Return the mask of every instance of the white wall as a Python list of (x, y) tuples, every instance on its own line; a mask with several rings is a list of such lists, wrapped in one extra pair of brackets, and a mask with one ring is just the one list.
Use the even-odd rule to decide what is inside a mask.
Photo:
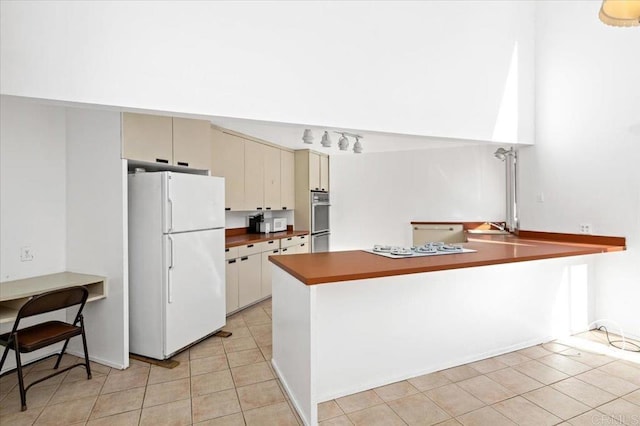
[(331, 215), (331, 250), (361, 249), (371, 247), (375, 244), (412, 245), (411, 221), (503, 221), (505, 217), (505, 173), (504, 164), (493, 157), (496, 146), (473, 146), (417, 151), (392, 152), (330, 157)]
[(108, 276), (108, 298), (88, 304), (85, 309), (88, 344), (91, 358), (99, 362), (119, 368), (128, 367), (128, 290), (127, 183), (126, 160), (121, 160), (120, 143), (120, 114), (116, 112), (97, 111), (69, 108), (67, 112), (67, 235), (67, 269), (76, 272)]
[(223, 2), (58, 2), (25, 1), (0, 3), (0, 86), (3, 94), (182, 113), (224, 116), (410, 134), (481, 140), (533, 142), (533, 1), (430, 2), (390, 1), (293, 2), (287, 1)]
[[(640, 44), (640, 33), (635, 29), (608, 27), (597, 19), (599, 2), (581, 1), (539, 2), (537, 7), (536, 66), (536, 145), (521, 152), (521, 228), (576, 233), (582, 223), (591, 224), (595, 234), (627, 237), (628, 250), (624, 253), (599, 256), (593, 277), (596, 283), (596, 317), (612, 319), (628, 333), (640, 337), (640, 316), (637, 311), (640, 300), (640, 163), (640, 59), (637, 54)], [(536, 202), (536, 196), (544, 193), (544, 203)]]
[[(39, 105), (33, 102), (1, 96), (0, 133), (0, 282), (64, 271), (66, 259), (65, 250), (66, 217), (65, 194), (65, 108)], [(20, 249), (25, 246), (30, 247), (34, 256), (32, 261), (20, 262)]]

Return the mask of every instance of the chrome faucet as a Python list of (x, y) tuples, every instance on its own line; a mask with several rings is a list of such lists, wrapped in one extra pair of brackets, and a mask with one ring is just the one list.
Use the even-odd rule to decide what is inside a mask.
[(489, 225), (494, 227), (500, 231), (505, 231), (505, 227), (506, 226), (491, 222), (488, 222)]

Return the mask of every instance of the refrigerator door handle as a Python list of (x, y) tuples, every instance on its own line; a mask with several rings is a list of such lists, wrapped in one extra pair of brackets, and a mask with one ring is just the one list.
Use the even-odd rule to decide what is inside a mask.
[(168, 203), (169, 209), (168, 207), (169, 219), (168, 230), (169, 232), (173, 231), (173, 202), (171, 198), (168, 198)]
[(170, 263), (168, 269), (167, 288), (168, 286), (168, 303), (170, 304), (173, 302), (172, 297), (172, 288), (171, 273), (173, 269), (174, 263), (173, 255), (174, 249), (173, 244), (173, 240), (171, 236), (169, 236), (168, 239), (170, 243)]

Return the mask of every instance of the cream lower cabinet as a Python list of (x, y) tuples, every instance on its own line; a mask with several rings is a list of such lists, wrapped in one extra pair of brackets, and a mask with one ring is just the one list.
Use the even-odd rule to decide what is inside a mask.
[(280, 239), (275, 239), (226, 249), (225, 257), (226, 261), (226, 313), (229, 314), (252, 304), (271, 295), (272, 290), (271, 267), (269, 256), (283, 254), (309, 253), (308, 234)]
[(262, 255), (260, 253), (238, 258), (238, 298), (239, 308), (250, 304), (260, 299), (261, 298), (262, 276)]
[(270, 296), (272, 292), (271, 277), (271, 264), (269, 260), (269, 256), (276, 255), (280, 253), (280, 249), (274, 249), (267, 252), (262, 252), (262, 269), (261, 292), (261, 296), (262, 298)]
[(238, 309), (239, 307), (239, 276), (238, 265), (239, 259), (231, 259), (226, 261), (226, 266), (225, 270), (226, 278), (226, 313), (228, 314)]
[(288, 237), (281, 240), (281, 254), (296, 254), (307, 253), (310, 251), (309, 244), (309, 235), (300, 235), (298, 236)]

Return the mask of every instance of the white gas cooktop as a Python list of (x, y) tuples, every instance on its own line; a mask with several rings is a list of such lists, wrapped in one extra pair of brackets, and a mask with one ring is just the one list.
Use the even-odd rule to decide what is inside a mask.
[(374, 245), (374, 249), (367, 249), (363, 251), (391, 258), (399, 258), (443, 255), (450, 254), (455, 254), (477, 252), (474, 250), (465, 248), (460, 245), (452, 245), (439, 242), (431, 242), (420, 246), (412, 247), (406, 247), (382, 245)]

